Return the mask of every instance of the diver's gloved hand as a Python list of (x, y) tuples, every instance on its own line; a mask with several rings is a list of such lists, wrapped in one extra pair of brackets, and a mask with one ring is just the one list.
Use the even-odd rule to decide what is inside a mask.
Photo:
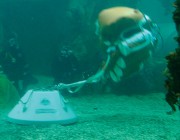
[(122, 76), (123, 76), (123, 69), (127, 68), (126, 67), (126, 64), (124, 60), (122, 60), (124, 59), (120, 57), (118, 58), (117, 58), (116, 62), (115, 62), (113, 67), (112, 68), (109, 72), (109, 74), (111, 78), (114, 82), (119, 82), (120, 81)]
[(107, 41), (103, 43), (107, 46), (106, 54), (107, 52), (108, 56), (110, 56), (110, 59), (108, 65), (107, 63), (106, 73), (108, 73), (111, 79), (115, 82), (119, 82), (121, 79), (123, 75), (123, 69), (127, 68), (126, 67), (126, 64), (124, 59), (123, 58), (121, 54), (120, 56), (120, 51), (117, 46), (116, 44), (116, 46), (111, 44), (111, 43)]

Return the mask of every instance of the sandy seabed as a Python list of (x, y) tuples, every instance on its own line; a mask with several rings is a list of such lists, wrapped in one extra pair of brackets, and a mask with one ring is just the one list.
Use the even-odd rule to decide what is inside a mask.
[(5, 120), (5, 115), (1, 110), (0, 117), (1, 117), (0, 124), (0, 140), (180, 140), (180, 111), (178, 111), (172, 115), (168, 115), (165, 113), (171, 109), (167, 104), (164, 99), (164, 93), (151, 93), (144, 95), (116, 95), (112, 93), (108, 93), (104, 94), (100, 93), (94, 93), (90, 94), (74, 96), (69, 96), (64, 98), (68, 99), (78, 118), (78, 122), (71, 125), (63, 126), (59, 124), (37, 125), (18, 125), (10, 123)]

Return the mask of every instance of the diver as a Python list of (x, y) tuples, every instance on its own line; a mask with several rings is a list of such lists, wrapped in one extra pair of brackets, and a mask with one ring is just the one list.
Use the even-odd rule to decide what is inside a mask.
[(105, 9), (100, 12), (98, 18), (96, 25), (97, 28), (96, 33), (99, 36), (102, 50), (108, 55), (110, 61), (105, 71), (114, 82), (118, 82), (125, 78), (142, 69), (146, 60), (150, 57), (157, 44), (157, 36), (158, 34), (156, 28), (156, 24), (152, 22), (150, 18), (146, 15), (140, 12), (139, 10), (127, 7), (113, 7), (111, 8)]
[(57, 53), (54, 58), (53, 62), (52, 63), (52, 74), (54, 78), (54, 84), (57, 84), (61, 82), (63, 83), (67, 83), (74, 82), (76, 80), (77, 80), (79, 66), (78, 61), (73, 52), (71, 49), (65, 46), (61, 47), (59, 47)]
[(61, 89), (68, 87), (80, 86), (74, 92), (78, 91), (82, 86), (83, 84), (88, 83), (95, 83), (101, 81), (105, 79), (110, 79), (114, 82), (119, 82), (124, 79), (136, 72), (143, 69), (145, 61), (151, 56), (153, 50), (156, 49), (157, 41), (157, 37), (158, 33), (156, 24), (152, 22), (150, 18), (146, 15), (140, 12), (139, 10), (127, 7), (113, 7), (102, 10), (99, 14), (96, 24), (96, 34), (98, 35), (99, 39), (100, 48), (105, 57), (103, 57), (104, 60), (97, 73), (87, 79), (76, 83), (70, 84), (65, 84), (60, 84), (56, 86)]
[(0, 61), (3, 71), (7, 76), (8, 78), (14, 85), (17, 89), (20, 95), (23, 95), (27, 88), (29, 84), (33, 84), (37, 83), (37, 79), (33, 77), (30, 71), (29, 64), (26, 63), (25, 57), (19, 45), (18, 40), (18, 36), (15, 32), (11, 32), (7, 40), (6, 42), (5, 40), (0, 56)]

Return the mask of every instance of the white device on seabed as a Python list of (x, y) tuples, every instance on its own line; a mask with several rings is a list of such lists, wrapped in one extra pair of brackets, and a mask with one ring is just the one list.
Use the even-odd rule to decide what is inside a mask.
[[(64, 98), (61, 94), (61, 90), (67, 89), (69, 93), (74, 93), (78, 91), (82, 88), (84, 84), (89, 83), (93, 83), (97, 82), (101, 79), (104, 74), (104, 69), (98, 72), (93, 76), (85, 80), (69, 84), (60, 83), (50, 88), (28, 90), (25, 94), (15, 106), (9, 113), (7, 117), (7, 121), (18, 124), (30, 125), (31, 124), (41, 124), (54, 123), (58, 123), (62, 125), (66, 125), (71, 124), (77, 122), (77, 117), (67, 101)], [(107, 66), (110, 58), (109, 57), (105, 66)]]
[[(82, 81), (80, 81), (75, 83), (69, 84), (65, 84), (61, 83), (57, 85), (56, 84), (53, 88), (47, 89), (40, 89), (28, 90), (25, 94), (19, 101), (17, 105), (10, 111), (7, 117), (7, 121), (18, 124), (25, 124), (23, 125), (32, 124), (37, 124), (54, 123), (58, 123), (62, 125), (66, 125), (71, 124), (77, 122), (77, 117), (67, 101), (64, 98), (61, 94), (61, 90), (67, 89), (70, 93), (74, 93), (80, 90), (80, 89), (84, 84), (89, 82), (86, 80)], [(74, 90), (71, 89), (73, 88)]]
[(18, 124), (25, 124), (23, 125), (32, 124), (37, 124), (54, 123), (58, 123), (64, 125), (72, 124), (73, 123), (77, 122), (77, 117), (67, 101), (64, 98), (58, 90), (38, 89), (36, 90), (28, 90), (25, 95), (21, 98), (17, 105), (10, 111), (6, 119), (10, 122)]
[[(87, 81), (81, 81), (76, 83), (68, 84), (62, 84), (62, 83), (57, 85), (52, 88), (48, 89), (38, 89), (28, 90), (25, 94), (19, 101), (17, 105), (10, 111), (7, 117), (7, 121), (18, 124), (22, 124), (26, 125), (31, 124), (41, 124), (54, 123), (58, 123), (62, 125), (66, 125), (71, 124), (77, 122), (77, 117), (75, 114), (68, 101), (64, 99), (64, 98), (61, 94), (62, 89), (66, 89), (70, 92), (73, 93), (78, 91)], [(75, 88), (74, 92), (71, 88)]]

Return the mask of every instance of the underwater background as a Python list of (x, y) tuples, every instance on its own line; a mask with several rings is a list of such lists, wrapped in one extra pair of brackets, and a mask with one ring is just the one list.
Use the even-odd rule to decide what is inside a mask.
[[(94, 59), (99, 60), (98, 52), (99, 50), (98, 38), (95, 34), (95, 24), (99, 12), (104, 8), (116, 6), (125, 6), (137, 8), (142, 12), (148, 15), (159, 26), (161, 34), (163, 38), (159, 41), (159, 49), (154, 58), (153, 63), (155, 68), (151, 67), (145, 71), (153, 75), (153, 72), (159, 76), (156, 80), (162, 76), (160, 72), (165, 66), (164, 56), (166, 56), (169, 51), (174, 50), (176, 43), (173, 38), (176, 35), (175, 26), (172, 19), (172, 13), (173, 9), (172, 4), (172, 0), (162, 1), (163, 0), (147, 2), (149, 1), (127, 1), (123, 0), (119, 1), (100, 1), (102, 0), (94, 1), (73, 1), (69, 0), (65, 1), (53, 0), (55, 1), (41, 0), (36, 1), (28, 0), (9, 1), (1, 0), (1, 18), (4, 30), (4, 38), (8, 38), (11, 32), (17, 32), (19, 44), (23, 51), (30, 66), (31, 71), (35, 74), (52, 75), (52, 64), (55, 57), (58, 52), (58, 48), (67, 47), (71, 48), (77, 57), (82, 72), (96, 71), (100, 64), (101, 60), (94, 64)], [(150, 74), (147, 78), (151, 77)], [(161, 82), (158, 86), (162, 85)], [(162, 63), (160, 64), (154, 64), (156, 63)], [(144, 78), (146, 78), (145, 74)]]
[[(72, 95), (66, 92), (62, 92), (62, 95), (69, 100), (73, 108), (79, 119), (77, 123), (67, 126), (62, 126), (58, 124), (46, 125), (29, 125), (31, 126), (13, 124), (5, 121), (6, 114), (10, 109), (5, 110), (1, 109), (0, 114), (1, 119), (0, 124), (0, 139), (11, 140), (29, 140), (33, 139), (42, 140), (60, 139), (65, 140), (141, 140), (176, 140), (180, 139), (180, 134), (179, 130), (180, 124), (180, 114), (179, 110), (171, 116), (165, 114), (170, 108), (165, 100), (166, 91), (164, 87), (164, 80), (166, 79), (163, 72), (167, 64), (165, 57), (168, 53), (175, 50), (177, 44), (174, 38), (177, 34), (174, 22), (172, 18), (174, 9), (172, 5), (173, 0), (80, 0), (0, 0), (0, 46), (1, 50), (13, 33), (17, 33), (18, 43), (29, 66), (29, 71), (38, 81), (28, 87), (29, 88), (47, 87), (60, 82), (69, 83), (75, 82), (86, 79), (96, 73), (101, 65), (103, 57), (99, 45), (99, 37), (95, 34), (96, 28), (95, 24), (100, 11), (106, 8), (117, 6), (125, 6), (138, 9), (143, 13), (148, 15), (158, 26), (160, 34), (157, 49), (148, 60), (143, 69), (118, 83), (106, 80), (99, 83), (85, 85), (79, 92)], [(63, 51), (72, 51), (75, 56), (62, 62), (60, 67), (57, 61), (58, 57)], [(12, 89), (14, 102), (18, 100), (14, 89)], [(7, 89), (2, 86), (0, 91), (3, 93)], [(17, 70), (10, 69), (11, 73)], [(65, 66), (70, 63), (72, 67)], [(12, 96), (9, 91), (8, 96)], [(1, 95), (4, 100), (4, 95), (0, 94)], [(63, 79), (58, 80), (59, 77)]]

